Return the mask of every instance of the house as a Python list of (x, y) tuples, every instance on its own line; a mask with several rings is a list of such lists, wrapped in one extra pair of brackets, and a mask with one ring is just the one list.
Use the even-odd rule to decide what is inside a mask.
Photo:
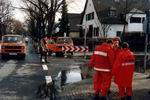
[(68, 14), (69, 22), (70, 29), (69, 32), (69, 36), (75, 38), (76, 37), (80, 37), (80, 27), (77, 25), (80, 25), (81, 21), (81, 14), (70, 13)]
[(131, 33), (136, 33), (134, 34), (139, 33), (143, 33), (143, 22), (145, 21), (146, 17), (146, 16), (145, 12), (139, 10), (135, 8), (133, 8), (126, 16), (127, 25), (126, 28), (126, 32)]
[[(109, 5), (105, 0), (87, 0), (85, 6), (82, 18), (82, 26), (84, 34), (85, 36), (90, 38), (101, 37), (112, 37), (121, 36), (124, 30), (125, 30), (125, 33), (142, 33), (143, 31), (143, 21), (145, 20), (146, 16), (146, 14), (138, 9), (132, 8), (129, 13), (126, 14), (126, 16), (125, 18), (123, 12), (122, 12), (116, 7), (116, 3), (115, 2), (111, 2)], [(126, 17), (126, 21), (125, 19)]]

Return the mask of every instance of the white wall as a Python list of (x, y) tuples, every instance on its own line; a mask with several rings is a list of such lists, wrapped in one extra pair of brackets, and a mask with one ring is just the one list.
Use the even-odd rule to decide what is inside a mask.
[(123, 25), (118, 25), (120, 24), (116, 25), (118, 24), (114, 25), (111, 25), (107, 33), (107, 37), (112, 38), (117, 36), (116, 32), (117, 34), (117, 31), (121, 31), (122, 33), (123, 29)]
[(127, 32), (143, 32), (143, 24), (141, 23), (142, 24), (134, 23), (129, 23), (127, 28)]
[(140, 23), (130, 23), (130, 18), (132, 17), (145, 18), (146, 18), (146, 14), (142, 13), (144, 14), (129, 14), (131, 13), (127, 14), (127, 19), (126, 20), (128, 23), (127, 30), (125, 31), (130, 32), (143, 32), (143, 23), (142, 22)]
[(79, 34), (81, 33), (77, 32), (71, 32), (70, 31), (69, 36), (74, 38), (79, 37)]

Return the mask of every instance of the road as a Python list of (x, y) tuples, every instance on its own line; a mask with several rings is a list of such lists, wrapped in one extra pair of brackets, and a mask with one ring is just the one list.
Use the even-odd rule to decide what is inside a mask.
[(0, 60), (0, 100), (37, 100), (35, 93), (36, 89), (37, 89), (38, 85), (44, 81), (44, 79), (42, 71), (37, 55), (33, 55), (29, 54), (31, 55), (27, 55), (26, 60), (11, 59), (7, 60), (4, 61)]
[[(70, 58), (58, 57), (52, 56), (51, 58), (50, 56), (48, 57), (49, 63), (41, 63), (40, 59), (39, 54), (34, 53), (32, 49), (31, 48), (31, 44), (28, 44), (28, 52), (26, 57), (25, 60), (22, 60), (18, 58), (14, 57), (10, 57), (10, 58), (6, 60), (2, 60), (0, 56), (0, 100), (45, 100), (49, 99), (49, 97), (43, 98), (45, 97), (39, 97), (36, 93), (38, 89), (38, 87), (45, 83), (46, 81), (45, 76), (51, 76), (54, 80), (62, 71), (74, 68), (79, 68), (79, 65), (83, 65), (84, 62), (85, 64), (84, 60), (80, 60), (80, 56), (79, 58), (77, 57)], [(81, 80), (81, 75), (80, 73), (78, 74), (79, 78), (74, 80), (73, 80), (73, 82)], [(45, 71), (42, 66), (43, 65), (47, 65), (48, 69), (48, 71)], [(72, 81), (69, 80), (69, 83), (72, 82)], [(60, 84), (60, 82), (59, 82), (55, 84)]]

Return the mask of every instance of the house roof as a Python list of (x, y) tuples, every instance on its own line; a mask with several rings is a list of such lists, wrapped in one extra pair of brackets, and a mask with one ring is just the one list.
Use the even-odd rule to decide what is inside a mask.
[[(114, 0), (109, 0), (109, 3), (108, 0), (92, 0), (96, 11), (99, 19), (102, 24), (122, 24), (126, 23), (123, 17), (123, 11), (120, 10), (123, 9), (123, 4), (121, 9), (120, 7), (119, 9), (119, 2), (115, 2)], [(131, 9), (129, 12), (129, 13), (133, 13), (144, 14), (144, 12), (135, 8), (129, 7), (128, 6), (128, 10)], [(114, 16), (110, 16), (109, 14), (111, 10), (114, 11), (116, 11), (116, 15)]]
[[(122, 24), (126, 21), (123, 20), (124, 7), (125, 7), (124, 3), (125, 4), (122, 0), (120, 4), (120, 2), (115, 2), (115, 0), (92, 0), (94, 5), (94, 7), (97, 13), (99, 19), (102, 24)], [(132, 1), (134, 0), (128, 0), (128, 7), (127, 12), (132, 13), (134, 13), (143, 14), (146, 9), (148, 9), (148, 7), (150, 8), (148, 5), (147, 7), (148, 3), (149, 5), (150, 3), (146, 2), (144, 2), (141, 0), (135, 1), (137, 0)], [(111, 16), (107, 16), (109, 15), (109, 10), (116, 10), (116, 16), (112, 17), (114, 16), (109, 17)], [(85, 9), (84, 7), (83, 15), (81, 20), (83, 20), (84, 15), (86, 7), (87, 7), (87, 4), (89, 0), (86, 0)], [(138, 5), (145, 5), (144, 7), (142, 6), (142, 7)], [(121, 4), (123, 5), (120, 5)], [(141, 10), (138, 10), (139, 9)]]
[(127, 3), (127, 11), (129, 11), (134, 8), (140, 9), (142, 11), (146, 11), (144, 10), (150, 9), (150, 5), (149, 7), (150, 2), (147, 0), (125, 0), (128, 2), (124, 2), (124, 0), (92, 0), (95, 8), (97, 12), (98, 12), (107, 8), (111, 6), (115, 7), (116, 9), (117, 7), (117, 11), (122, 12), (124, 9)]
[[(117, 8), (115, 8), (114, 2), (115, 1), (111, 0), (109, 2), (106, 0), (92, 0), (96, 11), (99, 19), (102, 24), (124, 24), (123, 16), (122, 18), (120, 13), (119, 15), (118, 12)], [(115, 13), (117, 14), (115, 16), (111, 16), (109, 15), (109, 11), (112, 11), (110, 10), (115, 11), (117, 11)]]
[(76, 25), (80, 24), (81, 20), (81, 18), (82, 14), (69, 13), (68, 15), (69, 19), (70, 27), (70, 31), (77, 32), (79, 32), (79, 27)]
[(134, 8), (128, 12), (131, 13), (135, 13), (142, 14), (146, 14), (144, 12), (135, 8)]

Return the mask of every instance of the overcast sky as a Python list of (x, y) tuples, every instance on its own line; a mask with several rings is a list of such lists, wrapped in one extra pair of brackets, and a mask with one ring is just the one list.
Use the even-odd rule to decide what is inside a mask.
[[(71, 13), (81, 13), (83, 11), (85, 3), (85, 0), (74, 0), (74, 2), (69, 4), (68, 7), (68, 12)], [(23, 22), (25, 19), (25, 14), (21, 11), (17, 9), (14, 11), (14, 18)], [(20, 1), (22, 0), (11, 0), (13, 4), (13, 6), (18, 7), (22, 4), (21, 3)], [(59, 16), (60, 15), (57, 15), (57, 19)]]

